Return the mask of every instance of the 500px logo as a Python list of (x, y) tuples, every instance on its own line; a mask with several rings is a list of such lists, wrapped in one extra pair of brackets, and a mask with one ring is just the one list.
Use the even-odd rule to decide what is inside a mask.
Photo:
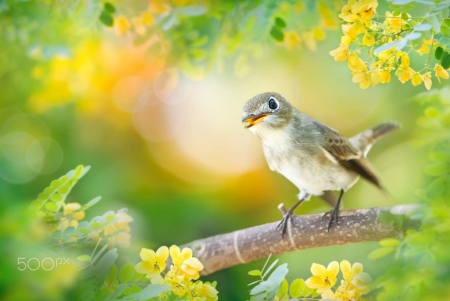
[(28, 270), (35, 271), (39, 269), (44, 269), (42, 270), (48, 271), (52, 270), (57, 267), (61, 265), (70, 264), (69, 259), (71, 258), (58, 258), (54, 259), (50, 258), (42, 258), (44, 259), (40, 260), (37, 258), (29, 258), (28, 260), (25, 258), (18, 258), (18, 270), (23, 271)]

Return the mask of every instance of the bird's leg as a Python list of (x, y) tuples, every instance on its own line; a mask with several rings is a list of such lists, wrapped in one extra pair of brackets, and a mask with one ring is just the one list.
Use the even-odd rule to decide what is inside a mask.
[(281, 225), (282, 234), (282, 238), (286, 232), (288, 220), (290, 219), (292, 225), (294, 226), (294, 224), (292, 220), (292, 214), (295, 209), (306, 199), (302, 198), (298, 200), (297, 203), (286, 212), (283, 217), (279, 224), (278, 224), (276, 229), (279, 229)]
[(339, 197), (337, 202), (333, 210), (330, 212), (325, 213), (324, 217), (325, 216), (329, 213), (330, 213), (330, 217), (328, 222), (327, 231), (328, 233), (333, 221), (334, 220), (337, 224), (340, 204), (341, 201), (344, 193), (345, 192), (344, 189), (341, 189)]

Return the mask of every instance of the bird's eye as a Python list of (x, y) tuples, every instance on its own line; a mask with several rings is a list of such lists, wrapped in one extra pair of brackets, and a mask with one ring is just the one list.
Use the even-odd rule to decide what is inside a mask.
[(278, 108), (278, 104), (276, 100), (275, 99), (271, 97), (269, 100), (269, 108), (273, 110), (277, 109)]

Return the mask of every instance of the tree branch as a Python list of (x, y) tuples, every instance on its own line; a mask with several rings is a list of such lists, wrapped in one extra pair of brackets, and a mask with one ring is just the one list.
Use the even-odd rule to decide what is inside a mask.
[[(321, 214), (317, 214), (301, 216), (293, 216), (294, 227), (289, 222), (284, 238), (281, 237), (281, 231), (276, 229), (278, 222), (270, 223), (194, 241), (183, 246), (192, 248), (194, 254), (204, 265), (203, 275), (207, 275), (219, 270), (243, 263), (249, 262), (272, 255), (281, 254), (296, 250), (371, 241), (378, 241), (382, 239), (391, 237), (396, 238), (401, 237), (404, 231), (395, 227), (390, 223), (380, 221), (378, 217), (381, 212), (388, 212), (398, 215), (405, 215), (417, 209), (420, 205), (399, 205), (400, 206), (364, 209), (341, 211), (338, 222), (333, 224), (329, 232), (326, 231), (327, 219), (323, 219)], [(408, 220), (404, 228), (420, 228), (420, 221)], [(283, 213), (284, 207), (281, 203), (279, 208)]]

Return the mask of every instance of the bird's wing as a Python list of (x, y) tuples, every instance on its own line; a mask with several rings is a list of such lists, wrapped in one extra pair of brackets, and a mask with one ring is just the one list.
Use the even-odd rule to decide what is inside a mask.
[(344, 167), (355, 172), (376, 186), (382, 188), (379, 180), (369, 162), (362, 156), (361, 152), (357, 149), (343, 136), (333, 129), (319, 122), (315, 121), (314, 123), (318, 130), (324, 137), (323, 149), (329, 153)]

